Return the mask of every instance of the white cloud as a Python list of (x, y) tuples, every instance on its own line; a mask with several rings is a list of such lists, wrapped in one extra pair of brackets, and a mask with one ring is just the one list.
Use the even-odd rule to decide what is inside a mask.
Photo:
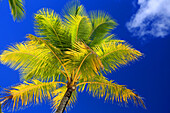
[(138, 4), (140, 7), (137, 12), (137, 13), (132, 16), (130, 21), (126, 24), (129, 31), (133, 33), (135, 35), (141, 37), (149, 35), (151, 35), (155, 37), (164, 37), (169, 34), (170, 34), (170, 0), (138, 0)]

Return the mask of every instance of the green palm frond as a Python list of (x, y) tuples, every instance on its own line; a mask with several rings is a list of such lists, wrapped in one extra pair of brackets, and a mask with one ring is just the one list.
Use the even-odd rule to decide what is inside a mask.
[(137, 60), (138, 58), (142, 56), (142, 53), (133, 48), (128, 44), (124, 42), (123, 43), (120, 39), (120, 43), (117, 39), (116, 41), (112, 40), (111, 41), (104, 43), (98, 46), (95, 46), (93, 49), (97, 54), (100, 58), (102, 62), (102, 63), (104, 66), (105, 71), (110, 71), (111, 73), (111, 69), (115, 70), (116, 69), (122, 65), (124, 65), (130, 62), (131, 61)]
[(94, 44), (90, 45), (88, 45), (92, 48), (96, 46), (100, 46), (104, 43), (111, 42), (117, 42), (121, 43), (126, 41), (122, 40), (116, 39), (114, 34), (109, 34), (109, 35), (102, 37), (98, 37), (96, 41), (92, 43)]
[[(27, 38), (29, 38), (31, 40), (38, 42), (40, 44), (44, 44), (51, 52), (59, 62), (59, 63), (62, 67), (63, 69), (62, 70), (60, 68), (55, 70), (58, 70), (56, 71), (60, 70), (60, 72), (64, 72), (62, 71), (63, 70), (67, 73), (65, 74), (63, 74), (67, 79), (69, 82), (70, 80), (68, 70), (66, 68), (63, 63), (64, 61), (65, 60), (60, 60), (60, 56), (61, 58), (63, 53), (60, 51), (65, 51), (63, 50), (59, 50), (61, 49), (54, 46), (50, 43), (45, 40), (42, 39), (30, 34), (30, 35), (27, 36)], [(54, 64), (58, 62), (53, 62)], [(61, 73), (60, 76), (61, 77), (62, 74)]]
[(85, 90), (86, 88), (86, 92), (87, 91), (95, 97), (96, 97), (96, 96), (100, 98), (100, 97), (104, 97), (106, 101), (107, 100), (112, 100), (112, 102), (115, 101), (119, 102), (123, 102), (128, 103), (128, 100), (130, 100), (134, 102), (136, 104), (142, 105), (144, 108), (145, 106), (141, 97), (134, 93), (135, 92), (131, 90), (126, 88), (124, 85), (118, 85), (118, 84), (113, 82), (113, 80), (109, 80), (103, 76), (98, 76), (94, 78), (91, 78), (89, 81), (80, 83), (76, 86), (79, 86), (79, 91), (81, 92)]
[(61, 20), (59, 16), (52, 10), (48, 9), (44, 10), (46, 9), (41, 9), (43, 10), (39, 10), (35, 15), (34, 19), (35, 17), (35, 33), (39, 36), (49, 40), (53, 42), (57, 42), (58, 45), (62, 46), (61, 39), (60, 41), (59, 34), (60, 36), (59, 31), (61, 31)]
[(98, 39), (99, 41), (101, 40), (107, 35), (108, 35), (110, 31), (114, 29), (117, 24), (116, 23), (109, 15), (101, 11), (94, 11), (90, 13), (90, 17), (92, 25), (92, 32), (91, 30), (90, 39), (93, 41), (90, 43), (90, 47), (93, 47), (97, 42), (98, 44)]
[(70, 15), (70, 16), (71, 17), (67, 16), (65, 22), (66, 29), (67, 27), (69, 31), (72, 37), (71, 36), (72, 40), (72, 43), (76, 42), (74, 41), (82, 40), (86, 42), (87, 43), (89, 43), (89, 37), (92, 27), (91, 22), (90, 22), (88, 17), (86, 16), (78, 16), (80, 15), (74, 16)]
[[(74, 46), (73, 44), (74, 49), (68, 49), (70, 50), (65, 52), (66, 55), (65, 60), (67, 60), (67, 66), (69, 69), (77, 71), (76, 73), (81, 73), (81, 76), (79, 77), (85, 78), (89, 76), (89, 75), (93, 76), (97, 76), (95, 75), (99, 73), (98, 72), (103, 68), (103, 66), (100, 59), (96, 53), (91, 49), (83, 42), (75, 42)], [(67, 57), (68, 55), (68, 59)]]
[(25, 13), (24, 7), (23, 4), (23, 0), (7, 0), (9, 1), (9, 5), (11, 10), (11, 14), (13, 15), (14, 22), (17, 18), (18, 21), (22, 19)]
[[(52, 106), (54, 111), (57, 110), (58, 106), (59, 106), (61, 101), (64, 96), (65, 92), (66, 92), (67, 88), (68, 87), (64, 86), (54, 91), (53, 94), (55, 95), (53, 99), (53, 106)], [(68, 104), (67, 108), (73, 106), (74, 104), (77, 100), (77, 91), (75, 90), (72, 94), (68, 103)]]
[(12, 105), (13, 109), (13, 110), (22, 107), (29, 105), (30, 103), (34, 103), (38, 104), (38, 103), (43, 101), (43, 99), (48, 98), (46, 99), (51, 99), (53, 95), (51, 92), (55, 90), (61, 85), (58, 84), (62, 84), (66, 85), (66, 83), (62, 82), (55, 81), (49, 82), (42, 82), (34, 79), (30, 82), (23, 81), (25, 82), (19, 85), (14, 86), (8, 89), (5, 89), (3, 95), (6, 95), (1, 98), (1, 99), (3, 103), (3, 106), (7, 106), (8, 108), (8, 105)]
[(65, 9), (63, 10), (64, 22), (66, 24), (64, 24), (66, 28), (67, 28), (70, 33), (72, 37), (72, 43), (73, 43), (79, 39), (84, 40), (86, 42), (90, 41), (89, 40), (89, 37), (92, 27), (91, 23), (88, 17), (87, 16), (86, 12), (83, 5), (80, 5), (80, 2), (76, 1), (74, 1), (66, 5)]
[(78, 0), (73, 0), (75, 1), (72, 1), (68, 3), (67, 3), (65, 7), (62, 11), (63, 15), (62, 13), (63, 17), (67, 17), (67, 18), (71, 16), (75, 17), (79, 15), (80, 16), (87, 16), (86, 10), (85, 9), (83, 5), (82, 6)]
[(34, 18), (35, 18), (35, 25), (34, 23), (35, 27), (34, 26), (35, 30), (35, 33), (42, 38), (47, 40), (51, 42), (50, 43), (57, 47), (60, 47), (61, 49), (65, 48), (69, 48), (71, 46), (70, 41), (71, 43), (71, 37), (70, 33), (66, 30), (65, 26), (63, 26), (62, 21), (59, 16), (59, 15), (56, 14), (53, 10), (47, 9), (43, 9), (38, 11)]
[(22, 76), (22, 78), (27, 80), (33, 78), (31, 77), (45, 79), (56, 77), (58, 76), (60, 72), (59, 69), (61, 65), (59, 62), (51, 52), (51, 50), (47, 48), (45, 44), (38, 44), (37, 42), (33, 41), (29, 41), (29, 44), (23, 43), (15, 44), (15, 45), (8, 48), (8, 50), (4, 50), (0, 58), (1, 63), (9, 65), (12, 68), (17, 69), (15, 70), (20, 69)]

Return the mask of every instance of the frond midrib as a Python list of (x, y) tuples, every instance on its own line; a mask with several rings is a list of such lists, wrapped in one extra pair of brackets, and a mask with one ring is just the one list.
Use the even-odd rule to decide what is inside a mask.
[(37, 56), (31, 54), (18, 51), (13, 52), (15, 53), (11, 52), (7, 53), (2, 55), (0, 55), (0, 57), (3, 56), (7, 56), (11, 54), (23, 54), (32, 56), (37, 58)]
[[(76, 85), (79, 86), (85, 84), (97, 84), (110, 86), (115, 87), (113, 84), (106, 83), (100, 82), (82, 82)], [(121, 86), (122, 87), (126, 85), (119, 85), (119, 88)]]
[[(16, 6), (13, 7), (15, 7), (15, 12), (17, 16)], [(15, 3), (15, 0), (13, 0), (13, 3)], [(16, 18), (16, 17), (15, 16), (15, 18)]]
[(88, 18), (85, 16), (83, 16), (79, 22), (77, 27), (76, 34), (76, 42), (77, 40), (78, 32), (81, 21), (85, 18)]
[(70, 81), (69, 74), (66, 68), (63, 64), (62, 62), (56, 54), (48, 45), (44, 40), (41, 40), (50, 50), (60, 63), (63, 67), (66, 72), (66, 73), (68, 77), (68, 81)]

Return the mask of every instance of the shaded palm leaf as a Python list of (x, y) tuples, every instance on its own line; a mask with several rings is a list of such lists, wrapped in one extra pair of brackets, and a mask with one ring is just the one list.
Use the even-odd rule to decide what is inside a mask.
[(36, 34), (42, 38), (49, 40), (51, 44), (52, 44), (58, 47), (62, 47), (64, 46), (68, 47), (70, 46), (65, 46), (71, 43), (69, 42), (70, 38), (69, 40), (69, 34), (62, 25), (62, 22), (60, 18), (53, 10), (47, 9), (41, 9), (43, 10), (39, 10), (35, 16), (35, 28), (34, 26)]
[(89, 20), (89, 18), (85, 16), (81, 16), (77, 15), (76, 17), (71, 15), (70, 16), (66, 16), (65, 24), (66, 28), (68, 28), (69, 31), (72, 37), (71, 38), (73, 44), (75, 41), (82, 40), (86, 42), (87, 43), (89, 43), (89, 36), (92, 28), (91, 23)]
[(90, 44), (90, 47), (92, 47), (97, 43), (101, 41), (97, 41), (102, 39), (107, 35), (108, 35), (110, 31), (114, 29), (114, 28), (117, 24), (116, 23), (112, 18), (111, 20), (111, 17), (103, 12), (99, 11), (93, 11), (92, 13), (91, 11), (90, 17), (92, 25), (92, 29), (91, 33), (90, 38), (92, 41)]
[(62, 13), (63, 17), (67, 17), (67, 18), (71, 16), (75, 17), (79, 15), (80, 16), (87, 16), (87, 14), (83, 5), (82, 6), (78, 0), (73, 0), (75, 1), (72, 1), (68, 3), (67, 3), (65, 7), (62, 11), (63, 15)]
[(25, 13), (25, 12), (23, 4), (23, 0), (8, 0), (9, 2), (10, 7), (11, 11), (11, 13), (13, 16), (14, 22), (17, 18), (18, 21), (22, 19)]
[(64, 21), (65, 25), (64, 25), (68, 30), (70, 33), (72, 37), (71, 36), (72, 40), (71, 38), (72, 43), (71, 41), (72, 45), (75, 41), (78, 41), (78, 39), (85, 40), (83, 41), (88, 42), (89, 40), (89, 35), (92, 28), (91, 23), (88, 17), (87, 16), (86, 12), (83, 5), (79, 5), (81, 4), (77, 1), (74, 1), (66, 5), (64, 10), (63, 11)]

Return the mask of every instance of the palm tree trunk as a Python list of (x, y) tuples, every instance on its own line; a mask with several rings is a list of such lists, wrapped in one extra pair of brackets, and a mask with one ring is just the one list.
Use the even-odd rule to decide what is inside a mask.
[(0, 113), (2, 113), (1, 108), (1, 101), (0, 104)]
[(73, 91), (71, 88), (68, 88), (63, 98), (60, 103), (60, 105), (59, 105), (57, 110), (56, 113), (63, 113), (64, 112), (70, 98)]

